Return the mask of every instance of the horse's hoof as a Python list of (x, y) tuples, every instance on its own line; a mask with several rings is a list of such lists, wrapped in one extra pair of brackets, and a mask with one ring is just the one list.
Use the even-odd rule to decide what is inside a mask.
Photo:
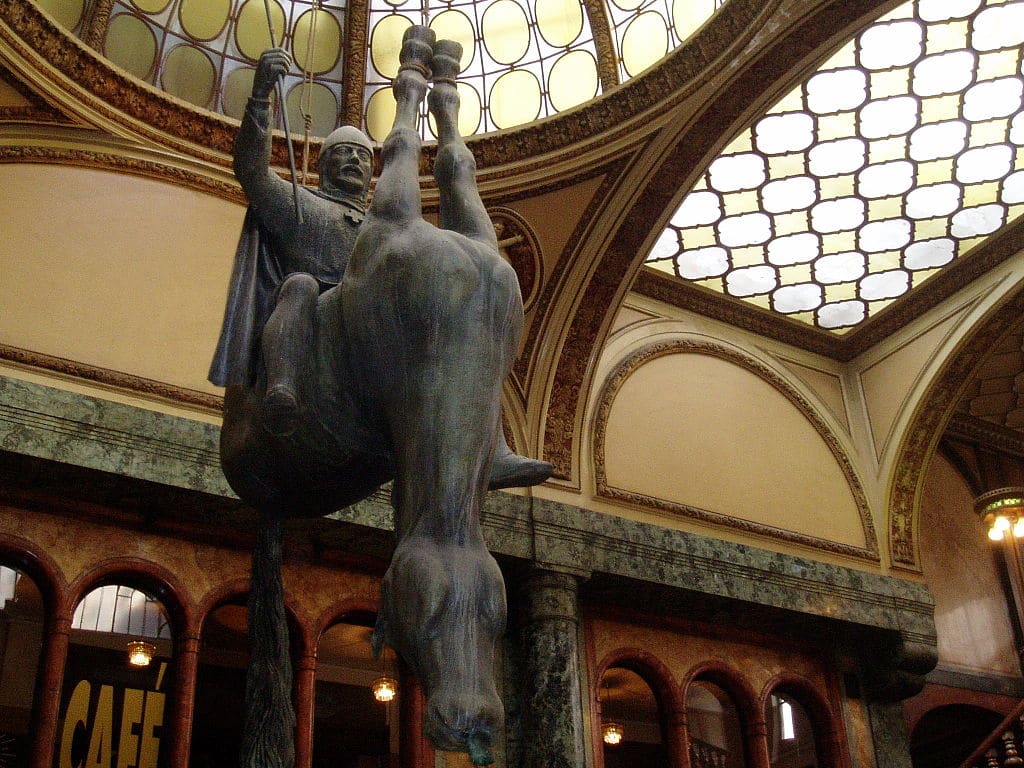
[(467, 744), (467, 750), (471, 761), (474, 766), (487, 766), (494, 763), (494, 758), (490, 749), (476, 733), (469, 737)]
[(299, 410), (297, 398), (294, 392), (288, 387), (279, 385), (269, 389), (263, 399), (261, 411), (263, 426), (267, 431), (276, 436), (287, 436), (294, 432), (298, 423)]
[(495, 490), (503, 488), (528, 487), (538, 485), (550, 478), (553, 473), (553, 465), (547, 462), (526, 457), (511, 452), (499, 457), (495, 457), (492, 467), (489, 485), (489, 490)]
[(399, 56), (400, 62), (399, 72), (411, 70), (419, 73), (428, 81), (432, 75), (430, 66), (435, 38), (435, 32), (427, 27), (417, 25), (407, 28), (403, 36), (403, 41)]
[(433, 57), (431, 62), (434, 83), (454, 83), (461, 66), (462, 47), (458, 42), (443, 39), (437, 41), (433, 47)]

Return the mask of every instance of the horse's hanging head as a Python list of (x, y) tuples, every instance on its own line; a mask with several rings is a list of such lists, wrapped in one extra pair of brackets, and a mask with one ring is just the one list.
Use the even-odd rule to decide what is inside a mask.
[(496, 562), (485, 549), (438, 543), (427, 539), (408, 539), (399, 546), (384, 581), (383, 604), (372, 638), (375, 653), (379, 653), (385, 643), (392, 646), (412, 668), (424, 688), (426, 703), (424, 730), (437, 749), (468, 752), (475, 766), (493, 763), (491, 747), (503, 721), (503, 709), (494, 684), (494, 657), (496, 644), (504, 630), (506, 610), (504, 584)]

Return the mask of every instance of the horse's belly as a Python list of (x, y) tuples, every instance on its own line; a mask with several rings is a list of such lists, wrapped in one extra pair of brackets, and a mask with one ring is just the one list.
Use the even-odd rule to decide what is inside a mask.
[(277, 511), (291, 517), (313, 517), (328, 514), (365, 498), (391, 478), (392, 470), (387, 456), (375, 450), (373, 445), (338, 440), (321, 426), (316, 419), (304, 419), (293, 434), (285, 437), (271, 435), (262, 428), (259, 416), (258, 403), (252, 392), (234, 392), (230, 388), (225, 401), (225, 416), (221, 436), (221, 464), (229, 484), (243, 501), (257, 508)]

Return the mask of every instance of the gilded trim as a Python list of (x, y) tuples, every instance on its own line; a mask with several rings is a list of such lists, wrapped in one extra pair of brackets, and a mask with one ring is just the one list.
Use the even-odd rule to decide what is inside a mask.
[(152, 179), (192, 189), (243, 205), (247, 199), (237, 184), (215, 180), (206, 175), (181, 168), (125, 156), (88, 150), (66, 149), (38, 146), (0, 146), (0, 163), (26, 163), (71, 166), (105, 170)]
[[(522, 353), (515, 364), (515, 373), (527, 389), (531, 386), (539, 349), (538, 344), (542, 329), (550, 320), (549, 316), (557, 296), (563, 288), (572, 265), (576, 263), (579, 250), (592, 223), (597, 220), (601, 211), (609, 205), (611, 193), (619, 182), (633, 158), (621, 158), (611, 165), (594, 169), (586, 176), (574, 177), (572, 181), (579, 182), (598, 175), (603, 175), (603, 179), (562, 250), (562, 254), (552, 269), (551, 274), (542, 285), (539, 297), (536, 301), (535, 321), (527, 329)], [(572, 353), (568, 350), (562, 354)]]
[(341, 110), (342, 124), (362, 126), (363, 104), (365, 84), (366, 61), (369, 42), (368, 35), (369, 0), (348, 0), (346, 12), (345, 48), (345, 70), (343, 74), (343, 88)]
[(971, 338), (949, 357), (942, 372), (931, 386), (928, 393), (919, 406), (913, 422), (907, 432), (896, 463), (890, 498), (889, 550), (893, 567), (917, 573), (921, 572), (918, 535), (922, 487), (928, 464), (963, 393), (979, 367), (1005, 334), (1017, 326), (1024, 315), (1024, 289), (993, 312)]
[[(872, 518), (863, 489), (849, 458), (836, 437), (806, 398), (771, 368), (759, 361), (734, 349), (716, 343), (686, 339), (678, 339), (645, 346), (620, 362), (608, 378), (600, 394), (595, 419), (593, 437), (594, 470), (597, 497), (650, 508), (711, 524), (850, 557), (876, 562), (880, 560), (878, 543)], [(828, 447), (844, 475), (858, 510), (866, 547), (857, 547), (734, 517), (612, 486), (608, 483), (605, 464), (607, 422), (616, 396), (629, 377), (645, 364), (659, 358), (677, 354), (699, 354), (712, 356), (739, 366), (768, 383), (785, 397), (812, 425)]]
[(84, 43), (99, 52), (103, 53), (103, 45), (109, 25), (110, 15), (113, 8), (114, 0), (96, 0), (88, 14), (84, 25), (85, 29), (82, 39)]
[(605, 3), (600, 0), (581, 0), (586, 12), (594, 39), (600, 84), (602, 91), (607, 91), (620, 83), (618, 71), (618, 59)]
[(0, 343), (0, 360), (22, 366), (45, 370), (64, 376), (76, 378), (139, 395), (190, 406), (196, 406), (219, 414), (223, 407), (223, 397), (141, 377), (20, 348)]

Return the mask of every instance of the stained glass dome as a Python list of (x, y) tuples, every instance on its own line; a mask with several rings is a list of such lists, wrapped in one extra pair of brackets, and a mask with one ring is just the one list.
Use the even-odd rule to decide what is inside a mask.
[[(440, 36), (459, 41), (463, 47), (461, 131), (466, 135), (510, 128), (569, 109), (594, 98), (605, 88), (642, 72), (678, 45), (711, 16), (722, 0), (661, 0), (655, 5), (634, 0), (612, 0), (605, 6), (582, 0), (375, 0), (351, 3), (344, 0), (57, 0), (37, 0), (42, 8), (121, 68), (192, 105), (240, 119), (251, 87), (255, 62), (272, 39), (290, 50), (296, 63), (285, 84), (291, 131), (322, 137), (339, 124), (359, 122), (375, 140), (383, 140), (392, 122), (395, 104), (388, 85), (397, 72), (401, 35), (411, 23), (429, 24)], [(592, 20), (594, 14), (616, 52), (614, 65), (601, 65)], [(430, 121), (422, 121), (426, 138), (433, 138)]]

